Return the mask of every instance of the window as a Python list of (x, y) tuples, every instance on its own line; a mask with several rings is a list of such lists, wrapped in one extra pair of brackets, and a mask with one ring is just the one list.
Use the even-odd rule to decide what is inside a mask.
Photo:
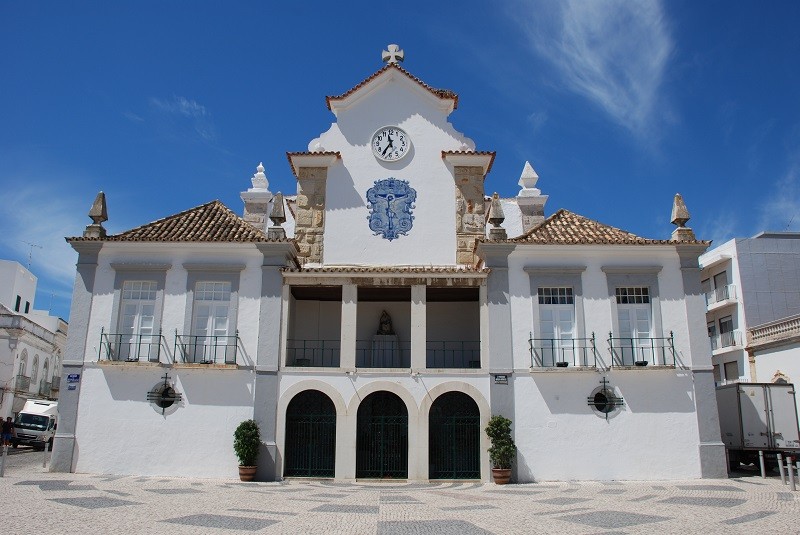
[[(231, 283), (226, 281), (202, 281), (196, 283), (194, 295), (192, 342), (190, 350), (192, 361), (197, 362), (215, 362), (225, 357), (229, 349), (235, 350), (235, 341), (228, 340), (230, 325), (229, 317), (230, 313)], [(232, 344), (232, 348), (228, 348), (229, 342)]]
[(26, 301), (25, 306), (24, 313), (29, 313), (30, 309), (30, 302)]
[(43, 365), (42, 372), (42, 380), (46, 382), (48, 381), (49, 371), (49, 359), (46, 358)]
[(717, 274), (713, 277), (715, 289), (719, 289), (728, 285), (728, 281), (727, 272), (723, 271), (723, 272)]
[(723, 334), (731, 332), (734, 330), (732, 316), (727, 316), (719, 319), (719, 330), (720, 334)]
[(716, 384), (722, 383), (721, 382), (720, 366), (718, 364), (714, 364), (716, 365), (713, 365), (713, 375), (715, 383)]
[(623, 363), (633, 363), (639, 361), (647, 361), (655, 364), (655, 350), (651, 338), (651, 313), (649, 287), (617, 287), (616, 292), (621, 358)]
[(159, 343), (154, 340), (156, 287), (156, 281), (126, 281), (123, 283), (119, 332), (118, 358), (122, 360), (138, 360), (142, 358), (148, 359), (153, 352), (153, 345)]
[(540, 326), (540, 339), (543, 365), (556, 365), (560, 362), (565, 363), (571, 362), (575, 365), (576, 349), (574, 344), (575, 332), (575, 313), (573, 289), (569, 287), (539, 287), (538, 291)]
[(732, 361), (724, 363), (724, 368), (725, 378), (726, 382), (731, 382), (735, 381), (739, 379), (739, 372), (738, 361)]
[(14, 309), (15, 312), (19, 312), (20, 311), (21, 303), (21, 296), (17, 295)]
[(709, 293), (712, 289), (711, 284), (711, 279), (708, 278), (701, 281), (701, 291), (705, 294)]
[(20, 362), (18, 374), (20, 376), (24, 376), (26, 375), (27, 367), (28, 355), (26, 350), (23, 350), (22, 354), (20, 358)]

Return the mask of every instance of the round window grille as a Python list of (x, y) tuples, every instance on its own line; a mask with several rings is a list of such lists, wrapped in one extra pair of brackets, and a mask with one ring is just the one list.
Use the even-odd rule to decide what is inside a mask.
[(597, 387), (587, 398), (588, 405), (599, 415), (607, 419), (612, 413), (624, 404), (624, 400), (615, 394), (613, 387), (609, 383), (605, 377), (600, 381), (601, 386)]
[(169, 378), (168, 374), (165, 374), (163, 382), (159, 383), (147, 393), (147, 400), (151, 402), (164, 414), (166, 410), (182, 399), (182, 395), (175, 390), (173, 386), (169, 384)]

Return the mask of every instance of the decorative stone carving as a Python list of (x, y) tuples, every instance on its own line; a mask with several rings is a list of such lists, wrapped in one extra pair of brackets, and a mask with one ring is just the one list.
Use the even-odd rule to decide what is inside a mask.
[(456, 189), (456, 228), (457, 240), (456, 263), (471, 265), (475, 263), (474, 246), (477, 238), (485, 236), (485, 215), (483, 182), (484, 178), (483, 168), (479, 166), (468, 167), (464, 166), (454, 166), (454, 174)]
[(672, 224), (676, 225), (677, 227), (672, 234), (671, 239), (677, 241), (692, 241), (696, 240), (695, 234), (691, 228), (685, 226), (690, 218), (688, 210), (680, 194), (676, 193), (674, 198), (671, 219)]
[(322, 263), (325, 198), (325, 184), (327, 177), (327, 168), (301, 167), (298, 171), (298, 186), (295, 237), (297, 241), (299, 250), (299, 259), (301, 263)]
[(108, 220), (106, 201), (104, 192), (100, 191), (97, 195), (88, 214), (93, 223), (87, 226), (82, 236), (89, 238), (106, 238), (106, 230), (102, 225), (103, 222)]
[(392, 321), (390, 316), (387, 311), (383, 310), (381, 315), (378, 330), (376, 334), (381, 335), (394, 335), (395, 333), (393, 329)]

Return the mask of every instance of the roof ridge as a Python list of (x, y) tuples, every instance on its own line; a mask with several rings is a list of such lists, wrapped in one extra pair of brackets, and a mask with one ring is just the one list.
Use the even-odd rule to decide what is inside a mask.
[(453, 105), (453, 109), (458, 108), (458, 96), (453, 90), (435, 88), (426, 83), (402, 67), (395, 63), (388, 63), (360, 82), (345, 92), (339, 95), (332, 95), (326, 96), (326, 104), (328, 109), (331, 110), (331, 101), (341, 100), (351, 95), (384, 73), (391, 69), (396, 69), (411, 80), (441, 99), (449, 99), (454, 101)]
[(110, 235), (107, 237), (118, 237), (125, 234), (129, 234), (149, 226), (158, 224), (168, 220), (177, 218), (204, 207), (214, 205), (215, 203), (220, 205), (229, 212), (234, 215), (235, 215), (226, 205), (217, 199), (189, 208), (177, 213), (166, 216), (116, 234)]

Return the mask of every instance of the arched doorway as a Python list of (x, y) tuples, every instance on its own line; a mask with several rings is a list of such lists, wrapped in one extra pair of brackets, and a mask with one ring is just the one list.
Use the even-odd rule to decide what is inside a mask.
[(404, 479), (408, 477), (408, 412), (404, 402), (396, 395), (390, 392), (382, 391), (368, 395), (359, 406), (357, 417), (357, 445), (356, 478), (399, 478)]
[(298, 394), (292, 399), (287, 408), (286, 419), (285, 462), (284, 474), (288, 477), (335, 477), (336, 410), (333, 403), (327, 395), (316, 390), (307, 390)]
[(447, 392), (438, 397), (431, 406), (429, 420), (429, 479), (480, 479), (480, 417), (478, 405), (470, 396), (460, 392)]

